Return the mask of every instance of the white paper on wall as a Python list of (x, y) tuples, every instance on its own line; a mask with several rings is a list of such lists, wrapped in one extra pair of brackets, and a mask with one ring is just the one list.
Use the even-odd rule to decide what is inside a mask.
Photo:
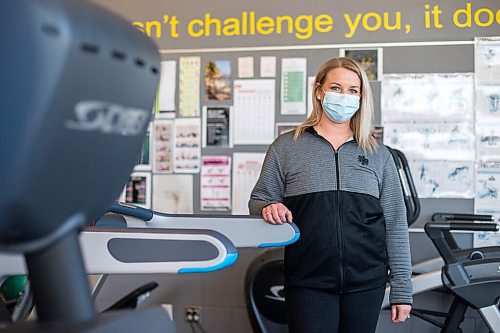
[(152, 149), (153, 151), (152, 144), (152, 123), (150, 123), (147, 130), (140, 153), (139, 154), (136, 165), (134, 167), (134, 171), (152, 171)]
[(153, 176), (153, 200), (152, 204), (153, 210), (165, 213), (178, 214), (193, 214), (193, 175), (167, 175), (157, 174)]
[(282, 58), (281, 75), (281, 114), (286, 115), (297, 115), (306, 114), (306, 97), (307, 86), (306, 82), (307, 62), (307, 58)]
[[(176, 61), (161, 61), (161, 72), (159, 88), (158, 105), (159, 115), (157, 116), (162, 116), (163, 112), (166, 110), (170, 117), (172, 113), (168, 111), (175, 111), (175, 104), (176, 82)], [(175, 113), (172, 114), (175, 116)]]
[(500, 124), (500, 84), (496, 85), (476, 85), (475, 92), (475, 100), (476, 122), (479, 124), (490, 124), (490, 125), (495, 123)]
[(312, 95), (315, 82), (315, 76), (308, 76), (307, 79), (307, 85), (308, 91), (306, 96), (307, 106), (307, 117), (309, 117), (312, 112), (313, 108), (312, 97), (313, 99)]
[[(500, 197), (499, 193), (500, 189), (500, 162), (480, 162), (477, 168), (475, 193), (474, 208), (474, 214), (492, 215), (497, 222), (500, 217)], [(483, 246), (500, 246), (500, 232), (474, 232), (474, 247)]]
[(201, 210), (220, 211), (228, 211), (231, 207), (231, 157), (227, 156), (203, 156), (200, 183), (200, 198)]
[(476, 125), (476, 141), (477, 161), (500, 161), (500, 122), (497, 122), (497, 124), (489, 125)]
[(272, 78), (276, 77), (276, 57), (274, 56), (264, 56), (260, 57), (260, 76), (263, 78)]
[(386, 74), (382, 83), (382, 123), (407, 122), (417, 122), (428, 121), (432, 122), (447, 121), (473, 121), (473, 97), (474, 77), (472, 73), (448, 73), (444, 74)]
[(264, 80), (236, 80), (234, 83), (234, 144), (237, 145), (253, 144), (257, 145), (261, 144), (264, 145), (269, 144), (273, 141), (274, 137), (275, 103), (275, 79), (266, 79)]
[(160, 120), (156, 119), (152, 125), (153, 130), (152, 137), (152, 148), (153, 172), (158, 173), (173, 173), (173, 137), (174, 129), (172, 120)]
[(200, 117), (200, 81), (201, 59), (200, 57), (180, 57), (179, 82), (179, 115), (182, 117)]
[(475, 48), (475, 66), (476, 80), (477, 84), (500, 84), (500, 37), (482, 37), (474, 39), (476, 43)]
[(384, 130), (384, 143), (403, 152), (412, 163), (412, 170), (419, 197), (423, 198), (430, 197), (472, 198), (474, 193), (471, 189), (473, 183), (474, 175), (472, 166), (475, 159), (475, 135), (473, 99), (474, 86), (473, 75), (469, 73), (447, 73), (445, 74), (395, 74), (385, 75), (382, 84), (382, 119)]
[(197, 173), (200, 171), (201, 149), (201, 129), (200, 118), (183, 118), (181, 119), (175, 119), (174, 164), (174, 171), (177, 173)]
[(232, 188), (238, 190), (233, 190), (232, 201), (232, 215), (249, 215), (248, 202), (252, 191), (257, 181), (261, 171), (265, 155), (264, 153), (234, 153), (233, 156), (233, 177), (232, 175), (233, 183)]
[(241, 78), (253, 78), (254, 76), (254, 59), (251, 55), (250, 57), (238, 57), (238, 77)]

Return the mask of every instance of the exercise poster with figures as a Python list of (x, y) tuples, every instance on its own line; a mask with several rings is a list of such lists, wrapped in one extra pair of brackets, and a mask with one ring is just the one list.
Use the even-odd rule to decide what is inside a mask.
[[(476, 158), (476, 176), (474, 206), (475, 214), (493, 215), (497, 221), (500, 217), (500, 109), (499, 105), (500, 99), (500, 37), (476, 38), (475, 51), (475, 71), (476, 75), (475, 86), (476, 138), (477, 153)], [(500, 246), (500, 232), (474, 232), (474, 247)]]
[(475, 154), (474, 149), (474, 114), (473, 109), (474, 75), (470, 73), (457, 73), (423, 74), (385, 74), (382, 83), (382, 120), (384, 128), (384, 143), (405, 153), (409, 161), (419, 197), (424, 198), (473, 198), (473, 187)]

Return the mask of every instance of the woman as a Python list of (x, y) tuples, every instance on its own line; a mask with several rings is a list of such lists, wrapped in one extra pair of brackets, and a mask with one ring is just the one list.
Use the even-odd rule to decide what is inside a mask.
[(373, 101), (368, 79), (360, 65), (350, 58), (335, 58), (325, 63), (317, 73), (313, 93), (313, 110), (309, 118), (294, 131), (281, 135), (269, 147), (260, 176), (252, 192), (249, 205), (251, 215), (261, 215), (267, 223), (278, 224), (294, 221), (301, 231), (301, 239), (285, 248), (285, 294), (290, 333), (299, 332), (375, 332), (386, 283), (389, 279), (391, 288), (392, 322), (403, 322), (408, 318), (412, 303), (411, 266), (406, 215), (399, 179), (392, 156), (386, 147), (377, 143), (370, 133), (373, 110)]

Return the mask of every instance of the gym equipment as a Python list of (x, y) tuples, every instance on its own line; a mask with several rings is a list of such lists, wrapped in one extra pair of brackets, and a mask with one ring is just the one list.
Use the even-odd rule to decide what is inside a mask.
[(385, 146), (388, 148), (392, 155), (398, 172), (401, 185), (407, 213), (407, 218), (408, 226), (412, 225), (417, 219), (420, 213), (421, 207), (420, 203), (414, 182), (412, 177), (410, 168), (407, 160), (404, 154), (399, 150)]
[[(9, 82), (0, 89), (0, 149), (4, 163), (0, 164), (1, 183), (0, 216), (0, 251), (24, 255), (37, 309), (38, 320), (3, 325), (0, 331), (33, 332), (126, 332), (131, 331), (170, 332), (173, 328), (167, 314), (160, 308), (143, 309), (121, 315), (111, 312), (97, 316), (92, 301), (78, 241), (79, 230), (91, 220), (98, 218), (119, 194), (133, 167), (147, 128), (159, 78), (159, 56), (154, 43), (124, 20), (86, 1), (66, 0), (7, 0), (2, 2), (1, 41), (4, 46), (0, 60), (1, 82)], [(52, 287), (57, 280), (57, 288)]]
[[(264, 222), (261, 217), (254, 216), (220, 215), (198, 215), (166, 214), (128, 204), (116, 202), (111, 205), (108, 213), (96, 222), (96, 225), (108, 225), (112, 223), (116, 225), (125, 225), (131, 230), (138, 230), (135, 228), (167, 228), (171, 230), (182, 228), (187, 228), (191, 230), (209, 229), (220, 233), (228, 238), (236, 248), (262, 248), (283, 246), (294, 242), (301, 236), (297, 227), (293, 222), (280, 225), (272, 225)], [(97, 299), (101, 290), (106, 287), (107, 277), (113, 267), (107, 264), (102, 267), (101, 273), (105, 273), (98, 281), (94, 289), (93, 298)], [(139, 267), (133, 272), (138, 273), (148, 273)]]
[(222, 215), (199, 215), (167, 214), (123, 203), (116, 202), (111, 205), (110, 212), (120, 215), (114, 215), (115, 219), (122, 217), (125, 221), (127, 227), (138, 228), (165, 228), (174, 229), (183, 228), (195, 230), (200, 229), (207, 229), (216, 231), (227, 237), (237, 248), (254, 247), (260, 248), (281, 246), (293, 243), (299, 238), (300, 233), (297, 227), (294, 223), (287, 223), (279, 225), (272, 225), (263, 221), (261, 217), (254, 216)]
[[(443, 222), (451, 221), (460, 222), (458, 221), (467, 222), (494, 222), (493, 215), (460, 214), (452, 213), (434, 213), (432, 216), (432, 221)], [(435, 271), (440, 270), (444, 263), (443, 259), (441, 257), (437, 257), (416, 264), (412, 266), (413, 275), (418, 275)], [(456, 257), (465, 259), (470, 258), (475, 252), (475, 248), (467, 249), (460, 249), (457, 243), (450, 233), (445, 233), (445, 236), (455, 254)], [(494, 246), (493, 248), (484, 248), (480, 251), (487, 257), (491, 255), (496, 256), (500, 254)], [(419, 294), (419, 288), (415, 291)]]
[[(109, 229), (98, 227), (87, 227), (80, 233), (80, 244), (87, 274), (115, 274), (148, 273), (172, 273), (176, 274), (214, 271), (231, 265), (237, 260), (237, 251), (233, 244), (224, 236), (212, 230), (160, 229), (139, 228), (129, 229)], [(0, 254), (0, 276), (26, 274), (26, 269), (22, 256), (18, 254)]]
[[(482, 249), (475, 249), (475, 254), (469, 258), (458, 257), (453, 249), (457, 244), (453, 241), (449, 241), (452, 237), (450, 230), (498, 232), (499, 226), (495, 223), (473, 223), (457, 222), (453, 223), (445, 222), (430, 222), (425, 225), (425, 230), (443, 259), (445, 264), (442, 269), (441, 278), (444, 287), (454, 295), (453, 302), (443, 324), (428, 317), (426, 313), (411, 313), (441, 328), (441, 333), (462, 332), (459, 328), (468, 307), (478, 310), (491, 332), (500, 333), (500, 313), (499, 309), (500, 299), (500, 256), (486, 258), (482, 253)], [(496, 247), (499, 252), (500, 247)]]

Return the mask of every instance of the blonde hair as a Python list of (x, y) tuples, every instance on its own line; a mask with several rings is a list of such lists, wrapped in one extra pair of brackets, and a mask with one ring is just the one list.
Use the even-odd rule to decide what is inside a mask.
[(322, 87), (325, 82), (327, 74), (333, 69), (341, 67), (349, 70), (357, 74), (361, 83), (360, 92), (360, 108), (350, 120), (350, 126), (359, 147), (364, 151), (371, 151), (376, 150), (378, 146), (376, 140), (371, 134), (371, 124), (373, 113), (373, 98), (372, 93), (366, 73), (356, 61), (350, 58), (344, 57), (338, 57), (330, 60), (323, 64), (316, 75), (314, 87), (311, 94), (313, 109), (310, 116), (295, 130), (294, 139), (296, 140), (302, 135), (306, 128), (317, 125), (319, 122), (323, 113), (321, 101), (317, 98), (318, 92)]

